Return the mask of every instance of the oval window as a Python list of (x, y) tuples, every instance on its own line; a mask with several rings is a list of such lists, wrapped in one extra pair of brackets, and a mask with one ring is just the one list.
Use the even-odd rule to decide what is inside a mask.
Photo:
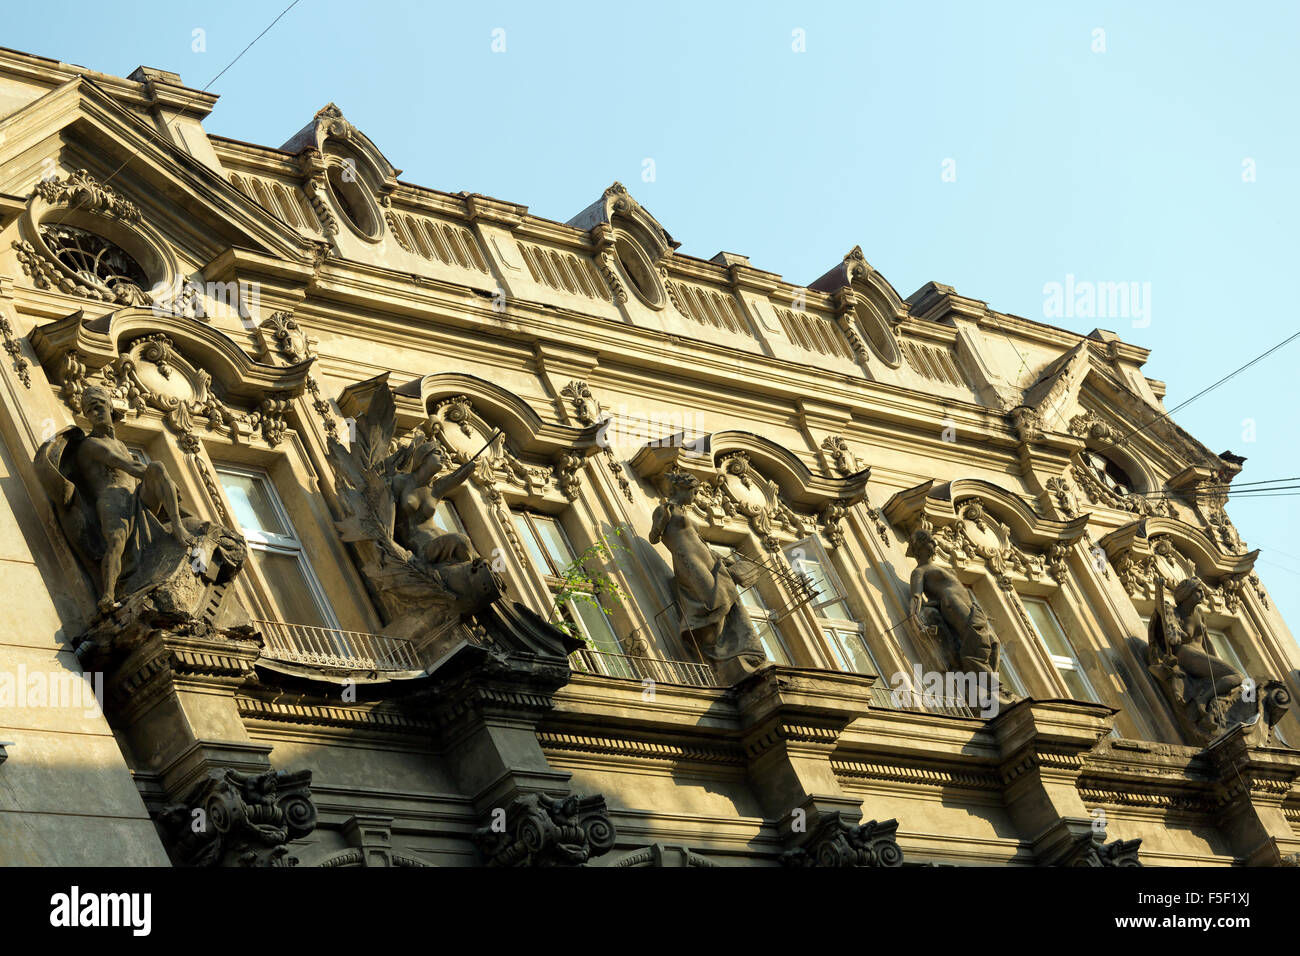
[(649, 305), (657, 308), (662, 305), (663, 295), (660, 285), (649, 260), (636, 243), (621, 234), (616, 240), (615, 249), (618, 260), (638, 296)]
[(379, 236), (378, 220), (372, 208), (372, 202), (364, 190), (355, 163), (349, 159), (330, 165), (327, 172), (327, 179), (336, 206), (354, 231), (369, 240)]
[(873, 350), (879, 358), (892, 368), (898, 367), (903, 360), (891, 329), (870, 305), (860, 302), (854, 307), (859, 326), (866, 335)]

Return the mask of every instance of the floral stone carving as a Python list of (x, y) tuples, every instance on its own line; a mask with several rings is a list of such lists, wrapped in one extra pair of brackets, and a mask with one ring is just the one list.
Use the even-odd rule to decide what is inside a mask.
[(156, 822), (173, 863), (179, 866), (205, 867), (232, 866), (262, 867), (298, 865), (291, 853), (287, 842), (304, 837), (315, 829), (317, 814), (310, 790), (312, 771), (272, 771), (259, 774), (245, 774), (230, 769), (210, 770), (208, 778), (194, 788), (181, 803), (167, 806), (157, 814)]

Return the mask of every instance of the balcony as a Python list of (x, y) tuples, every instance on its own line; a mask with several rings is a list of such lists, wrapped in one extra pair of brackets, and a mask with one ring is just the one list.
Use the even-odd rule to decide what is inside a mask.
[(420, 671), (422, 667), (409, 641), (361, 632), (255, 619), (254, 624), (264, 636), (263, 656), (277, 661), (316, 667), (356, 671), (399, 672)]
[(901, 689), (896, 692), (886, 685), (878, 683), (872, 686), (872, 708), (908, 711), (963, 717), (974, 717), (978, 716), (971, 708), (966, 700), (958, 697), (950, 697), (920, 693), (905, 689)]
[(630, 656), (599, 651), (589, 648), (582, 648), (570, 654), (570, 663), (575, 671), (640, 681), (649, 680), (658, 683), (710, 687), (720, 686), (710, 666), (701, 663)]

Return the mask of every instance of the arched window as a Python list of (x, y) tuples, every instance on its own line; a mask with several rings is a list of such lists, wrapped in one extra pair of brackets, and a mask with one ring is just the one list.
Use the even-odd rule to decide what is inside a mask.
[(1086, 448), (1082, 454), (1084, 462), (1102, 484), (1116, 494), (1122, 496), (1126, 496), (1134, 492), (1135, 488), (1133, 481), (1121, 467), (1100, 453)]

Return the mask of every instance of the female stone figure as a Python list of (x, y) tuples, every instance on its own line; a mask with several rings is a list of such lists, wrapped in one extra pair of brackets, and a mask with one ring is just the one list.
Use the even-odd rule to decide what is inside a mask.
[(981, 672), (996, 675), (1001, 645), (973, 594), (950, 570), (934, 562), (936, 547), (933, 534), (925, 528), (917, 528), (912, 534), (908, 551), (919, 563), (910, 578), (911, 610), (926, 629), (935, 628), (945, 638), (947, 665), (951, 671), (977, 674)]
[[(1183, 670), (1192, 677), (1210, 682), (1214, 696), (1224, 696), (1243, 683), (1244, 676), (1214, 654), (1201, 608), (1206, 596), (1205, 586), (1197, 577), (1191, 577), (1179, 583), (1173, 590), (1174, 608), (1173, 620), (1168, 621), (1151, 646), (1160, 648), (1166, 656), (1172, 656)], [(1163, 581), (1157, 583), (1157, 605), (1162, 606)]]
[(717, 667), (721, 678), (730, 684), (763, 665), (765, 655), (739, 594), (736, 575), (741, 575), (741, 586), (751, 586), (753, 579), (714, 553), (699, 535), (693, 505), (699, 481), (689, 474), (674, 472), (669, 475), (670, 489), (669, 499), (658, 507), (653, 516), (649, 539), (651, 544), (663, 542), (672, 555), (675, 597), (682, 616), (682, 630)]
[(463, 534), (443, 531), (437, 524), (435, 515), (439, 504), (449, 493), (467, 480), (476, 464), (472, 461), (468, 462), (446, 476), (436, 478), (442, 466), (442, 454), (434, 441), (423, 441), (413, 446), (410, 471), (397, 473), (392, 479), (392, 492), (396, 507), (395, 540), (408, 550), (434, 565), (467, 562), (478, 556), (469, 538)]

